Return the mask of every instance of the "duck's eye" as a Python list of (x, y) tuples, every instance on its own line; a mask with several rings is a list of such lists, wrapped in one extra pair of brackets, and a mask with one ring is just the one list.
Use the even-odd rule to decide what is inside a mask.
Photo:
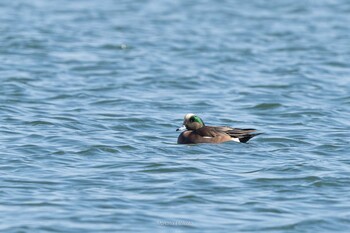
[(189, 120), (190, 122), (194, 122), (195, 121), (195, 117), (193, 115)]

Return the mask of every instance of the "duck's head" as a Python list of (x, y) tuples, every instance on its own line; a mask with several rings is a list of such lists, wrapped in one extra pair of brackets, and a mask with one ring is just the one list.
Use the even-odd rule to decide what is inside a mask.
[(202, 119), (194, 114), (190, 113), (184, 116), (184, 119), (183, 126), (177, 129), (177, 131), (182, 130), (186, 130), (184, 129), (191, 130), (195, 130), (204, 127), (205, 125)]

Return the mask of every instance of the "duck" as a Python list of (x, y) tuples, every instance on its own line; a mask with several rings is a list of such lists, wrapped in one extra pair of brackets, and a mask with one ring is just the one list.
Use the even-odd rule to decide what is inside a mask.
[(260, 134), (256, 132), (256, 129), (248, 129), (234, 128), (226, 126), (206, 126), (203, 120), (198, 116), (192, 113), (189, 113), (184, 116), (183, 126), (177, 129), (176, 131), (183, 131), (178, 137), (177, 144), (188, 144), (211, 143), (221, 143), (231, 141), (242, 143), (246, 143), (252, 138)]

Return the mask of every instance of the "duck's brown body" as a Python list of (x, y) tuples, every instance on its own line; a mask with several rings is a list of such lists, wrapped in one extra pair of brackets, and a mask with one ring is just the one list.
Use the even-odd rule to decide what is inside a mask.
[(184, 121), (184, 125), (187, 130), (183, 132), (179, 135), (177, 143), (180, 144), (186, 144), (209, 143), (220, 143), (230, 141), (242, 142), (245, 143), (250, 139), (258, 134), (255, 129), (242, 129), (234, 128), (223, 126), (222, 127), (218, 126), (205, 126), (202, 120), (198, 117), (193, 114), (186, 114)]

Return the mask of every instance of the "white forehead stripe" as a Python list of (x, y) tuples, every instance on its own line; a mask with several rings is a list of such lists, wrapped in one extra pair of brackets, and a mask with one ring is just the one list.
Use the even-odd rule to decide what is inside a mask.
[(185, 120), (189, 120), (192, 116), (195, 116), (195, 114), (189, 113), (187, 114), (186, 114), (184, 118)]

